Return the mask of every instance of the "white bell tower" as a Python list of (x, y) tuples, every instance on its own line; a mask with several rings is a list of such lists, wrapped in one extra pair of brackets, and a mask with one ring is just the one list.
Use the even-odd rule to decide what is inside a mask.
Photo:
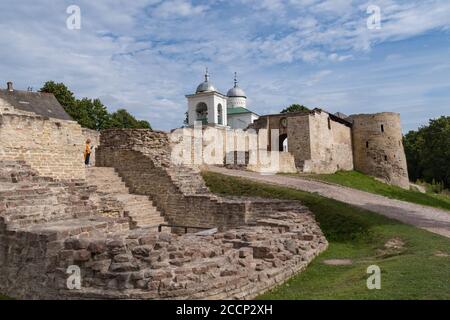
[(198, 86), (195, 94), (186, 95), (188, 102), (188, 125), (193, 126), (196, 121), (200, 121), (204, 125), (210, 125), (227, 126), (227, 96), (224, 95), (217, 91), (210, 81), (209, 76), (208, 69), (206, 69), (205, 80)]

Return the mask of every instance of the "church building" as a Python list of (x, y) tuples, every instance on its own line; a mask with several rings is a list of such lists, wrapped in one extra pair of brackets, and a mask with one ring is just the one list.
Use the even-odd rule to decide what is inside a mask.
[(208, 70), (206, 70), (204, 82), (198, 85), (197, 89), (195, 94), (186, 95), (188, 102), (188, 125), (193, 126), (195, 122), (200, 121), (204, 125), (229, 127), (233, 129), (245, 129), (257, 119), (260, 117), (257, 114), (247, 109), (246, 101), (247, 99), (245, 92), (238, 86), (236, 73), (235, 72), (234, 85), (232, 89), (228, 90), (227, 95), (220, 93), (209, 80)]

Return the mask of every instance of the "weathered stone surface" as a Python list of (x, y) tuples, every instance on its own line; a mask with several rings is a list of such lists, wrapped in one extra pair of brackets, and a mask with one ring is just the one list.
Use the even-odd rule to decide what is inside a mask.
[(91, 256), (91, 254), (88, 250), (82, 249), (83, 250), (79, 250), (75, 251), (73, 257), (74, 257), (74, 261), (78, 262), (82, 262), (90, 260)]
[[(327, 242), (310, 212), (298, 202), (245, 198), (223, 198), (212, 195), (205, 187), (197, 170), (186, 168), (176, 168), (167, 163), (166, 153), (167, 138), (165, 134), (146, 131), (120, 131), (122, 140), (108, 141), (104, 149), (98, 149), (99, 165), (105, 164), (106, 158), (127, 164), (127, 171), (114, 162), (127, 185), (136, 192), (149, 196), (165, 213), (171, 223), (219, 228), (216, 234), (195, 234), (195, 229), (184, 235), (184, 229), (166, 228), (160, 234), (156, 229), (144, 228), (132, 229), (127, 220), (117, 216), (105, 217), (90, 203), (93, 192), (84, 182), (57, 181), (41, 177), (23, 163), (7, 162), (0, 169), (0, 257), (0, 287), (0, 292), (18, 298), (111, 298), (160, 299), (251, 298), (285, 280), (295, 272), (303, 270), (310, 261), (327, 247)], [(80, 267), (83, 279), (81, 290), (67, 290), (67, 268), (74, 264)], [(33, 211), (39, 203), (46, 207), (41, 209)], [(9, 278), (18, 279), (12, 286)], [(137, 144), (141, 150), (136, 152)]]

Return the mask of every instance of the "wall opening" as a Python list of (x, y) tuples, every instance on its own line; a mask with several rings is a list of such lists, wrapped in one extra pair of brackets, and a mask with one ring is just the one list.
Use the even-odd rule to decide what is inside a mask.
[(283, 134), (279, 136), (279, 151), (282, 152), (288, 152), (288, 141), (287, 134)]
[(328, 129), (331, 130), (331, 121), (329, 117), (328, 117), (327, 121), (328, 119)]
[(387, 155), (385, 155), (384, 158), (385, 161), (389, 160), (388, 159)]
[(218, 104), (218, 123), (219, 125), (223, 125), (223, 109), (221, 104)]
[(208, 123), (208, 109), (206, 103), (201, 102), (197, 104), (196, 109), (196, 121), (201, 121), (204, 125)]
[(384, 132), (384, 125), (382, 123), (381, 128), (381, 132)]
[(369, 146), (369, 142), (367, 140), (366, 142), (366, 148), (370, 147)]

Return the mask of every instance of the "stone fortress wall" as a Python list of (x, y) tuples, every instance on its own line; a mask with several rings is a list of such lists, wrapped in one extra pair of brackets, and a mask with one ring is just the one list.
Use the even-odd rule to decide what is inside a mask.
[[(0, 99), (0, 292), (15, 298), (70, 298), (200, 299), (205, 298), (228, 299), (252, 298), (282, 282), (295, 273), (303, 270), (327, 246), (327, 242), (311, 212), (299, 202), (250, 198), (231, 198), (214, 195), (207, 188), (200, 174), (200, 168), (174, 165), (170, 160), (172, 146), (168, 134), (144, 129), (112, 129), (103, 131), (100, 136), (94, 131), (84, 130), (74, 121), (47, 117), (15, 108)], [(288, 148), (305, 148), (304, 166), (313, 158), (314, 170), (329, 170), (328, 164), (339, 169), (350, 167), (350, 162), (343, 159), (349, 148), (349, 123), (316, 111), (305, 116), (290, 115), (281, 133), (288, 135)], [(403, 183), (405, 166), (398, 114), (354, 115), (353, 153), (370, 157), (386, 152), (381, 159), (396, 159), (394, 164), (355, 160), (355, 168), (376, 175), (379, 170), (391, 183)], [(108, 196), (108, 187), (99, 193), (96, 186), (87, 183), (82, 157), (86, 138), (90, 138), (96, 147), (95, 165), (107, 167), (130, 192), (150, 200), (171, 227), (160, 233), (152, 226), (141, 227), (126, 213), (119, 200)], [(79, 266), (83, 284), (79, 291), (67, 288), (68, 266)], [(178, 225), (217, 228), (218, 232), (180, 234)], [(280, 126), (280, 118), (272, 117), (264, 125), (276, 125)], [(328, 139), (324, 149), (317, 142)], [(383, 146), (371, 149), (372, 143)]]
[[(97, 151), (97, 166), (114, 167), (130, 189), (132, 193), (149, 196), (170, 223), (176, 225), (196, 226), (208, 228), (218, 227), (224, 229), (238, 227), (250, 222), (252, 218), (250, 212), (255, 208), (255, 203), (237, 199), (220, 197), (212, 194), (206, 186), (200, 174), (200, 166), (184, 166), (174, 165), (171, 161), (171, 144), (168, 133), (160, 132), (155, 132), (143, 129), (110, 129), (102, 131), (100, 146)], [(281, 206), (281, 202), (275, 202), (277, 206)]]
[(280, 135), (288, 138), (288, 151), (294, 156), (296, 165), (300, 172), (323, 173), (333, 173), (340, 170), (351, 170), (355, 169), (369, 175), (379, 178), (388, 183), (405, 188), (409, 188), (406, 158), (403, 147), (400, 114), (388, 112), (373, 114), (352, 115), (343, 119), (319, 109), (315, 109), (309, 112), (270, 115), (260, 117), (251, 127), (257, 129), (280, 129)]
[(63, 180), (80, 179), (85, 179), (85, 172), (82, 160), (84, 146), (82, 129), (76, 122), (72, 121), (50, 118), (37, 115), (33, 113), (20, 110), (13, 107), (0, 98), (0, 160), (23, 160), (41, 175)]
[[(102, 136), (97, 155), (97, 166), (108, 165), (116, 169), (132, 192), (148, 196), (163, 213), (167, 221), (171, 223), (219, 228), (216, 234), (182, 234), (159, 232), (153, 228), (133, 228), (129, 217), (120, 214), (113, 216), (104, 212), (104, 206), (96, 194), (95, 187), (88, 186), (84, 179), (72, 180), (46, 176), (30, 165), (25, 158), (0, 159), (0, 292), (14, 298), (75, 299), (121, 298), (146, 299), (200, 299), (205, 298), (228, 299), (251, 298), (284, 281), (295, 273), (304, 270), (314, 257), (327, 248), (327, 242), (309, 210), (297, 202), (256, 199), (224, 198), (213, 196), (206, 187), (197, 169), (171, 166), (166, 160), (170, 150), (167, 134), (145, 130), (108, 130)], [(81, 290), (67, 288), (68, 266), (78, 266), (81, 271)], [(23, 135), (24, 142), (45, 145), (49, 140), (46, 135)], [(63, 148), (68, 140), (53, 138), (52, 143), (58, 148)], [(50, 120), (28, 116), (20, 119), (39, 123)], [(75, 134), (83, 147), (85, 138), (79, 127)], [(61, 153), (61, 161), (71, 161), (72, 153)], [(45, 153), (45, 148), (35, 148), (35, 156)], [(16, 119), (17, 115), (7, 115), (6, 119)], [(59, 173), (56, 165), (51, 172)]]
[(260, 139), (255, 131), (238, 129), (232, 129), (221, 126), (214, 126), (209, 125), (201, 126), (200, 130), (191, 127), (177, 129), (171, 132), (170, 136), (170, 140), (178, 153), (179, 157), (190, 164), (199, 165), (214, 165), (253, 171), (264, 173), (297, 173), (295, 165), (294, 158), (289, 152), (268, 151), (266, 143), (262, 146), (260, 142), (268, 139)]
[(303, 172), (333, 173), (339, 170), (353, 170), (352, 144), (351, 135), (351, 130), (350, 126), (344, 124), (336, 121), (330, 118), (328, 113), (324, 112), (315, 112), (308, 115), (311, 159), (304, 162)]
[(329, 113), (318, 110), (314, 110), (310, 112), (306, 112), (279, 114), (260, 117), (252, 127), (258, 130), (261, 129), (278, 129), (281, 138), (287, 137), (288, 141), (288, 152), (294, 156), (296, 166), (301, 172), (324, 173), (333, 173), (339, 170), (353, 170), (351, 135), (351, 131), (350, 124), (336, 121), (335, 117), (330, 119)]
[(348, 118), (352, 120), (353, 153), (355, 169), (369, 175), (381, 178), (387, 182), (405, 188), (409, 188), (409, 182), (406, 159), (402, 139), (402, 133), (399, 113), (384, 112), (375, 114), (364, 114), (352, 115)]

